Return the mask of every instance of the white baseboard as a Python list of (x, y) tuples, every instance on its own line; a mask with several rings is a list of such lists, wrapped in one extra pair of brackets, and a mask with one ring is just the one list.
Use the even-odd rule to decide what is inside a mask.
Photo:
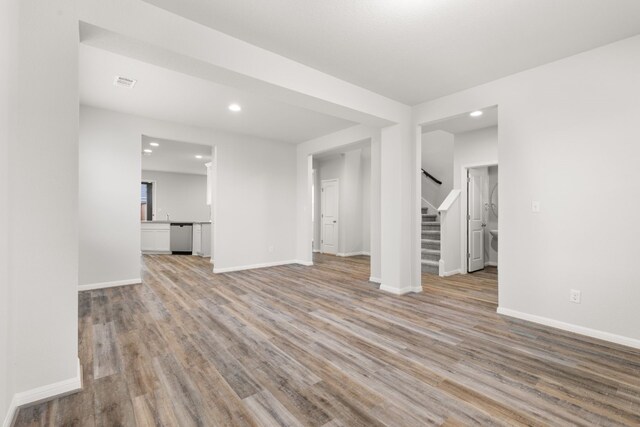
[(320, 253), (321, 252), (320, 249), (313, 249), (313, 251), (312, 249), (313, 253)]
[(370, 253), (365, 251), (358, 251), (358, 252), (338, 253), (335, 255), (341, 257), (362, 256), (370, 256)]
[(7, 414), (3, 423), (3, 427), (12, 427), (14, 420), (20, 407), (35, 404), (73, 393), (82, 390), (82, 369), (78, 358), (76, 376), (62, 381), (14, 394), (8, 409)]
[(314, 266), (313, 261), (307, 261), (297, 260), (293, 262), (304, 266)]
[(84, 291), (115, 287), (122, 286), (137, 284), (143, 283), (142, 282), (141, 278), (136, 278), (132, 279), (123, 280), (107, 282), (81, 285), (77, 286), (79, 291)]
[(636, 349), (640, 349), (640, 340), (610, 333), (581, 326), (560, 321), (544, 317), (521, 312), (501, 307), (498, 306), (497, 313), (503, 315), (555, 328), (574, 333), (626, 346), (631, 347)]
[(170, 251), (141, 251), (141, 254), (144, 255), (170, 255), (173, 253)]
[(402, 295), (410, 293), (417, 293), (422, 292), (422, 287), (414, 288), (397, 288), (382, 284), (381, 283), (380, 290), (391, 293), (397, 295)]
[(441, 274), (441, 277), (446, 277), (458, 274), (462, 274), (461, 269), (457, 269), (453, 270), (450, 271), (446, 272), (445, 272)]
[(313, 263), (311, 262), (296, 260), (289, 260), (285, 261), (280, 261), (240, 266), (220, 268), (215, 268), (214, 266), (213, 273), (223, 273), (246, 270), (278, 266), (292, 264), (313, 265)]
[(381, 284), (381, 279), (376, 277), (370, 277), (369, 280), (371, 282)]
[(489, 261), (490, 262), (485, 262), (484, 266), (489, 266), (498, 267), (498, 263), (497, 262), (493, 262)]

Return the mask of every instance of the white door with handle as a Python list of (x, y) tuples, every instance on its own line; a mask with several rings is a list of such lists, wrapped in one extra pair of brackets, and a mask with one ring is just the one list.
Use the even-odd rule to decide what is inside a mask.
[(339, 187), (338, 180), (322, 180), (321, 185), (321, 252), (335, 255), (338, 251), (339, 221), (338, 223), (339, 201)]
[(487, 177), (487, 171), (485, 167), (484, 169), (468, 169), (468, 193), (467, 213), (468, 227), (467, 250), (467, 261), (468, 259), (467, 271), (472, 272), (484, 269), (484, 230), (485, 226), (483, 209), (484, 205), (483, 195), (483, 191)]

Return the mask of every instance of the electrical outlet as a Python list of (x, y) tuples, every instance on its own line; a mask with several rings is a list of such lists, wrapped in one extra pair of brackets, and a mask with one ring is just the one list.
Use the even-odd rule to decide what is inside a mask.
[(580, 304), (581, 300), (581, 291), (573, 289), (570, 292), (570, 297), (569, 301), (573, 303)]
[(540, 211), (540, 202), (538, 201), (532, 201), (532, 212), (537, 213), (541, 212)]

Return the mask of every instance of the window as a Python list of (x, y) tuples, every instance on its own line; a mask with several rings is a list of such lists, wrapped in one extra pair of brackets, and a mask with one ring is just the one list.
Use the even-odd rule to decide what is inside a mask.
[(142, 221), (149, 221), (153, 220), (153, 182), (141, 182), (141, 208), (140, 213)]

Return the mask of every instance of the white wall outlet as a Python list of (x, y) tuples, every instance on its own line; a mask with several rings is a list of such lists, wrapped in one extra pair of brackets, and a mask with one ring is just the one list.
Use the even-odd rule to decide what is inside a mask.
[(531, 203), (532, 208), (532, 212), (537, 213), (541, 212), (540, 211), (540, 201), (532, 201), (532, 205)]
[(274, 246), (269, 246), (268, 248), (268, 252), (271, 253), (275, 252), (274, 251)]
[(569, 300), (570, 302), (580, 304), (581, 300), (581, 291), (573, 289), (570, 292), (570, 298)]

